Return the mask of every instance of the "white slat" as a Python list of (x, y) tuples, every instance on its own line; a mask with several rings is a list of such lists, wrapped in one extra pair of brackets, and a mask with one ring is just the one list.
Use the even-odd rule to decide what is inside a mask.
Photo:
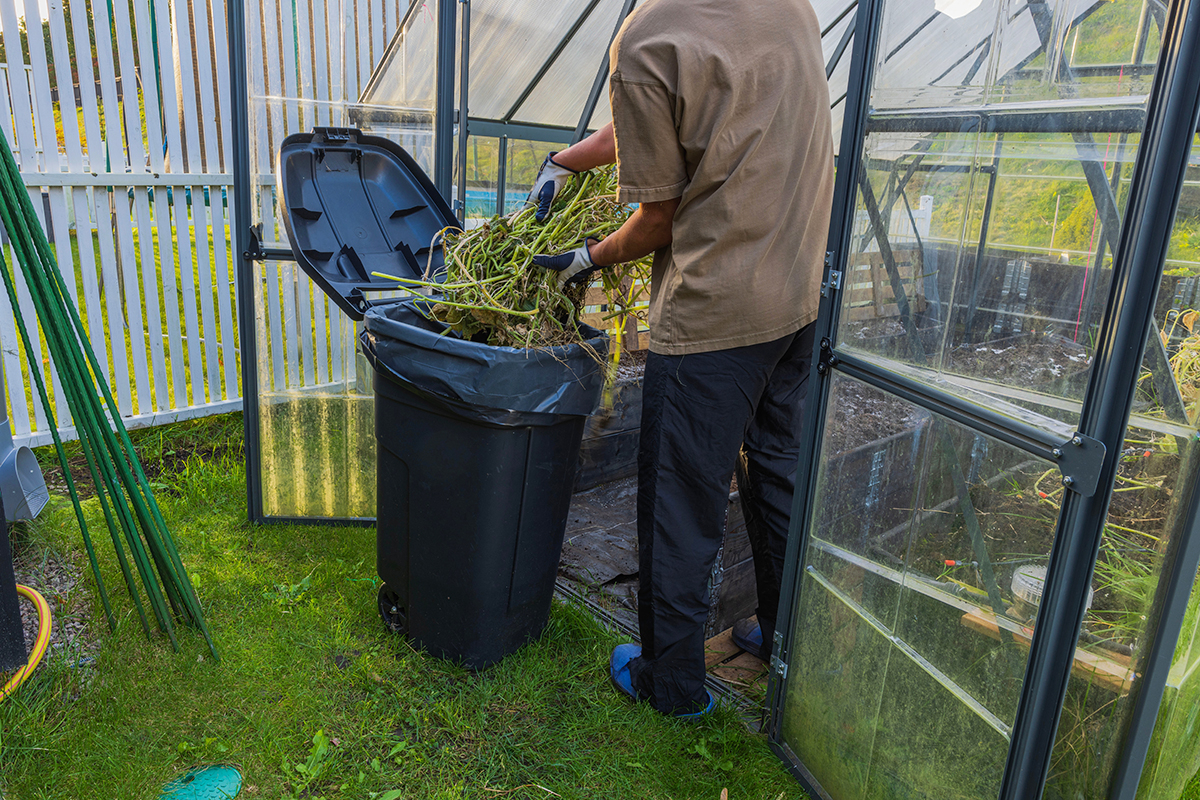
[[(5, 378), (7, 399), (13, 432), (17, 435), (30, 432), (32, 428), (29, 413), (29, 400), (26, 394), (26, 383), (22, 361), (20, 340), (18, 335), (10, 302), (7, 296), (0, 302), (0, 346)], [(14, 262), (14, 255), (11, 247), (4, 245), (3, 250), (5, 259), (11, 266)]]
[[(53, 173), (61, 172), (59, 146), (55, 124), (47, 55), (43, 35), (27, 36), (31, 68), (30, 78), (34, 93), (34, 105), (40, 126), (37, 132), (41, 150), (42, 171)], [(74, 267), (69, 235), (69, 220), (64, 192), (60, 187), (48, 191), (49, 215), (42, 201), (42, 193), (39, 186), (31, 198), (42, 222), (43, 229), (55, 242), (55, 259), (63, 268), (64, 282), (71, 289), (70, 296), (74, 303)], [(48, 349), (52, 390), (50, 394), (53, 409), (48, 409), (60, 425), (70, 424), (69, 409), (65, 401), (60, 376)], [(41, 19), (37, 0), (25, 0), (25, 14), (27, 20)], [(69, 77), (70, 68), (63, 70)]]
[[(88, 328), (90, 343), (106, 376), (108, 371), (108, 359), (103, 326), (103, 312), (100, 298), (92, 233), (91, 205), (93, 192), (90, 188), (77, 188), (70, 191), (75, 218), (75, 240), (79, 255), (79, 265), (83, 289), (83, 303), (78, 303), (81, 316)], [(67, 164), (70, 172), (78, 174), (85, 170), (78, 119), (78, 109), (73, 88), (69, 81), (59, 83), (59, 96)], [(65, 18), (62, 0), (50, 0), (48, 6), (52, 48), (56, 64), (71, 64)], [(94, 84), (90, 58), (84, 58), (76, 66), (81, 86), (91, 88)], [(89, 140), (92, 146), (101, 147), (98, 125), (93, 137), (89, 132)], [(67, 70), (56, 74), (70, 76), (71, 72)], [(82, 99), (86, 102), (86, 93), (81, 91)]]
[[(176, 185), (171, 193), (173, 220), (168, 216), (167, 247), (173, 233), (178, 253), (172, 260), (178, 268), (178, 284), (175, 268), (167, 269), (168, 258), (162, 258), (163, 289), (171, 352), (171, 365), (175, 400), (171, 407), (179, 408), (205, 402), (205, 396), (201, 338), (197, 313), (193, 256), (186, 186)], [(161, 88), (163, 116), (172, 173), (201, 171), (199, 132), (195, 102), (196, 97), (190, 31), (185, 4), (182, 10), (183, 27), (178, 26), (180, 9), (169, 0), (155, 0), (160, 65), (172, 64), (173, 73), (168, 81), (165, 70)], [(180, 340), (179, 307), (182, 306), (186, 342)], [(172, 10), (176, 15), (176, 34), (172, 34)], [(160, 257), (165, 253), (160, 232)], [(185, 361), (189, 380), (184, 381)], [(180, 121), (186, 141), (180, 135)]]
[[(164, 188), (160, 186), (152, 199), (135, 188), (135, 205), (138, 210), (142, 281), (151, 357), (153, 367), (155, 408), (160, 411), (168, 409), (171, 404), (162, 331), (164, 322), (159, 295), (160, 276), (169, 296), (178, 303), (174, 288), (176, 272), (172, 269), (159, 271), (151, 225), (157, 232), (160, 252), (171, 252), (170, 213)], [(150, 18), (150, 0), (137, 0), (134, 4), (139, 60), (145, 79), (141, 81), (144, 120), (148, 146), (147, 159), (151, 173), (161, 174), (164, 170), (164, 142), (158, 81), (150, 77), (155, 66), (154, 40)], [(177, 341), (179, 337), (178, 313), (167, 317), (168, 332), (173, 329), (173, 338)], [(158, 64), (157, 70), (167, 70), (166, 64)]]
[[(146, 338), (142, 320), (142, 293), (138, 283), (137, 247), (133, 238), (134, 218), (126, 194), (115, 189), (113, 199), (120, 258), (119, 268), (125, 289), (124, 305), (133, 362), (136, 393), (135, 413), (141, 413), (153, 407), (146, 349)], [(119, 151), (121, 139), (119, 132), (115, 139), (110, 128), (110, 153), (116, 150), (119, 155), (112, 160), (114, 165), (127, 162), (131, 171), (145, 171), (145, 155), (141, 140), (142, 128), (137, 102), (123, 102), (125, 129), (138, 134), (125, 137), (129, 155)], [(113, 3), (118, 58), (122, 77), (136, 74), (130, 17), (125, 3)], [(137, 238), (145, 252), (144, 240), (149, 239), (149, 213), (146, 191), (134, 188), (134, 202), (145, 207), (144, 213), (139, 207), (138, 220), (147, 222)], [(123, 77), (122, 89), (125, 98), (136, 98), (137, 87)], [(117, 108), (116, 104), (111, 105), (105, 100), (106, 119), (117, 116), (107, 110)], [(106, 49), (102, 44), (98, 49), (102, 51)], [(98, 1), (93, 0), (93, 9)]]
[[(211, 221), (217, 306), (219, 310), (221, 355), (224, 368), (224, 397), (229, 400), (240, 396), (238, 379), (237, 332), (232, 309), (236, 290), (232, 261), (227, 248), (224, 191), (219, 187), (211, 187), (208, 208)], [(218, 104), (214, 105), (212, 92), (207, 80), (200, 81), (208, 173), (218, 172), (222, 164), (230, 164), (231, 131), (228, 106), (228, 62), (224, 4), (221, 0), (213, 0), (212, 9), (213, 24), (211, 61), (218, 75)], [(206, 31), (207, 20), (202, 20), (205, 0), (200, 0), (196, 21), (197, 39), (204, 44), (197, 47), (201, 75), (211, 75), (208, 44), (210, 36), (201, 36), (201, 31)], [(223, 133), (222, 138), (217, 136), (218, 126)], [(219, 148), (223, 142), (224, 154)]]
[(313, 52), (314, 70), (314, 96), (317, 102), (317, 119), (319, 125), (328, 126), (330, 122), (328, 102), (330, 98), (330, 57), (329, 38), (326, 34), (327, 28), (327, 6), (332, 5), (329, 1), (322, 3), (318, 0), (313, 6), (312, 23), (314, 48)]
[(362, 77), (362, 82), (364, 86), (369, 79), (374, 67), (382, 58), (385, 45), (385, 32), (387, 24), (384, 14), (384, 8), (387, 0), (370, 0), (372, 45), (367, 71)]

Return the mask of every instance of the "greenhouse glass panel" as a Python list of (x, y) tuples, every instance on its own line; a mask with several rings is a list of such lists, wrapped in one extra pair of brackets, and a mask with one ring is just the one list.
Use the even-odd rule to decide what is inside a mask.
[[(1093, 581), (1095, 599), (1085, 618), (1078, 649), (1095, 665), (1095, 672), (1077, 671), (1070, 685), (1055, 749), (1050, 786), (1064, 797), (1107, 798), (1150, 646), (1163, 613), (1161, 588), (1190, 527), (1186, 509), (1195, 491), (1197, 448), (1197, 375), (1200, 340), (1195, 285), (1200, 268), (1191, 239), (1200, 215), (1199, 168), (1192, 166), (1179, 203), (1165, 273), (1159, 286), (1155, 314), (1157, 325), (1151, 332), (1138, 382), (1133, 416), (1128, 428)], [(1200, 673), (1196, 673), (1196, 615), (1200, 595), (1193, 594), (1170, 674), (1139, 797), (1178, 800), (1186, 784), (1200, 767), (1200, 733), (1190, 716), (1200, 698)], [(1190, 163), (1196, 164), (1200, 148), (1194, 144)], [(1107, 678), (1125, 674), (1119, 683)]]
[[(371, 6), (371, 17), (360, 17), (354, 0), (294, 4), (277, 0), (252, 0), (246, 4), (247, 49), (258, 57), (247, 58), (251, 215), (262, 248), (273, 252), (290, 251), (276, 182), (277, 154), (285, 137), (320, 126), (355, 127), (390, 138), (404, 146), (427, 171), (433, 170), (433, 70), (437, 25), (431, 2), (412, 6), (405, 35), (393, 37), (409, 6), (396, 0)], [(375, 514), (375, 449), (372, 388), (369, 369), (356, 349), (358, 329), (290, 259), (272, 258), (248, 262), (253, 273), (253, 300), (240, 311), (254, 316), (257, 342), (254, 359), (257, 406), (246, 410), (258, 418), (257, 457), (250, 460), (261, 489), (262, 515), (273, 517), (370, 518)], [(359, 104), (356, 99), (379, 59), (389, 58), (400, 67), (388, 74), (400, 81), (411, 107)]]
[[(1123, 220), (1129, 178), (1137, 153), (1154, 66), (1144, 62), (1157, 29), (1150, 14), (1139, 29), (1140, 0), (1095, 4), (1024, 5), (1010, 16), (997, 2), (940, 2), (925, 16), (912, 13), (912, 3), (886, 3), (862, 158), (864, 167), (837, 340), (840, 347), (857, 350), (896, 372), (976, 402), (1058, 436), (1070, 434), (1077, 423), (1111, 275), (1111, 260)], [(1117, 59), (1107, 68), (1074, 69), (1076, 54)]]
[[(470, 107), (472, 116), (490, 119), (506, 119), (528, 85), (581, 17), (606, 17), (610, 33), (617, 13), (606, 9), (613, 4), (601, 2), (597, 10), (589, 0), (563, 0), (553, 3), (531, 3), (526, 0), (501, 0), (473, 5), (471, 18)], [(568, 75), (579, 73), (589, 81), (594, 77), (597, 63), (576, 63), (564, 53), (555, 59), (549, 73), (551, 82), (560, 86), (571, 83)], [(577, 101), (576, 118), (581, 102)]]
[(782, 738), (833, 798), (951, 797), (995, 798), (1002, 774), (1037, 609), (1024, 584), (1049, 557), (1058, 503), (1039, 489), (1055, 471), (1051, 464), (840, 374), (832, 377), (812, 527), (802, 581), (782, 714)]
[[(621, 0), (601, 0), (600, 4), (572, 39), (554, 65), (512, 117), (517, 121), (569, 127), (576, 126), (599, 69), (607, 56), (610, 42), (623, 4)], [(611, 119), (606, 91), (598, 104), (591, 124), (603, 126)]]

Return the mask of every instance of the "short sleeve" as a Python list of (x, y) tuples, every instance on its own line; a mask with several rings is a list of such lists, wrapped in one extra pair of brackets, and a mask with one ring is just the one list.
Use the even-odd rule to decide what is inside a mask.
[(657, 83), (628, 81), (615, 72), (610, 80), (610, 100), (616, 144), (619, 188), (618, 201), (626, 203), (659, 202), (680, 197), (689, 180), (684, 155), (673, 118), (673, 102), (665, 87)]

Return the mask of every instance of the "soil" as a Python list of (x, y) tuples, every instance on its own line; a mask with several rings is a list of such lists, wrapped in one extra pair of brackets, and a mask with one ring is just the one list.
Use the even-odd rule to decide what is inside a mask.
[(1037, 388), (1085, 376), (1092, 361), (1092, 353), (1084, 346), (1063, 337), (1012, 337), (974, 345), (963, 345), (951, 348), (947, 354), (945, 369), (950, 372), (1026, 388)]
[[(134, 432), (133, 440), (148, 481), (156, 494), (178, 495), (173, 478), (182, 473), (190, 457), (197, 456), (206, 461), (218, 459), (234, 450), (241, 452), (241, 440), (235, 440), (232, 445), (229, 439), (222, 437), (212, 442), (195, 441), (160, 454), (148, 456), (143, 448), (138, 446), (138, 437)], [(70, 497), (58, 459), (52, 447), (39, 448), (38, 455), (46, 485), (50, 493)], [(81, 500), (96, 496), (95, 486), (85, 458), (74, 446), (68, 452), (67, 460), (76, 490)]]
[[(19, 523), (11, 531), (14, 565), (17, 583), (31, 587), (45, 598), (51, 609), (52, 626), (48, 655), (65, 649), (74, 664), (88, 663), (98, 648), (95, 627), (96, 621), (91, 618), (91, 604), (88, 591), (82, 580), (81, 570), (70, 562), (44, 548), (31, 546), (22, 533), (22, 527)], [(21, 610), (27, 654), (31, 652), (36, 639), (39, 622), (35, 606), (25, 598), (21, 598)]]
[(895, 397), (887, 395), (866, 385), (851, 380), (837, 380), (831, 390), (830, 405), (833, 411), (832, 421), (827, 422), (825, 430), (825, 446), (829, 455), (836, 455), (914, 428), (925, 415), (920, 409)]

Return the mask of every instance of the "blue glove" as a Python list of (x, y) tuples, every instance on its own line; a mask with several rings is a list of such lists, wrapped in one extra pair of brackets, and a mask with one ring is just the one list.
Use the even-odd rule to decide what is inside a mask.
[(590, 246), (598, 241), (590, 239), (578, 248), (569, 252), (554, 256), (548, 255), (534, 255), (533, 260), (533, 265), (558, 272), (560, 285), (571, 283), (586, 283), (594, 273), (603, 267), (594, 263), (590, 254)]
[(552, 159), (558, 152), (551, 152), (546, 158), (540, 168), (533, 187), (527, 200), (528, 205), (536, 205), (535, 220), (540, 223), (545, 222), (550, 215), (551, 206), (568, 179), (579, 173), (557, 163)]

